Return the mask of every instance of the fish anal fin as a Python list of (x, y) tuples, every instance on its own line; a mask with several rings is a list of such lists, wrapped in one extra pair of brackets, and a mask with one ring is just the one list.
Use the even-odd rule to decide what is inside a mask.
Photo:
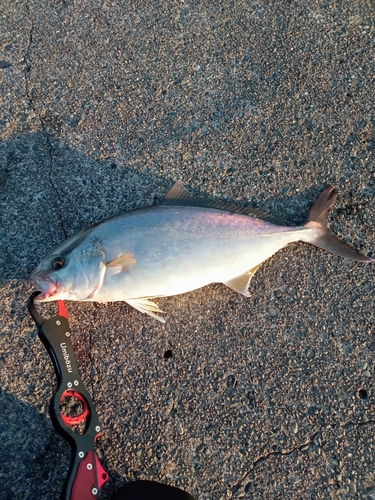
[(118, 267), (121, 272), (124, 271), (128, 270), (133, 267), (136, 263), (136, 260), (133, 253), (125, 253), (110, 261), (105, 265), (110, 268), (114, 268)]
[(225, 202), (218, 200), (212, 200), (198, 197), (189, 193), (183, 186), (179, 180), (172, 187), (165, 196), (161, 204), (171, 206), (185, 206), (205, 208), (211, 208), (249, 216), (267, 221), (277, 225), (283, 225), (278, 219), (267, 213), (248, 207), (237, 205), (233, 203)]
[(165, 324), (165, 319), (154, 313), (163, 313), (163, 312), (156, 303), (152, 301), (147, 298), (135, 298), (133, 299), (127, 299), (126, 302), (131, 306), (141, 312), (147, 314), (152, 317)]
[(256, 266), (248, 271), (225, 282), (224, 283), (225, 285), (247, 297), (251, 296), (248, 290), (251, 279), (256, 271), (260, 267), (262, 263), (261, 263)]

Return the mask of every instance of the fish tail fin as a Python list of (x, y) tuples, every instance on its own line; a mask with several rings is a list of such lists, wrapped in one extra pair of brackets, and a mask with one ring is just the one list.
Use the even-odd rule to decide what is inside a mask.
[(328, 213), (336, 199), (337, 195), (333, 186), (329, 186), (320, 193), (312, 207), (309, 210), (304, 228), (313, 230), (304, 234), (307, 236), (301, 237), (302, 241), (312, 244), (329, 252), (343, 257), (352, 260), (360, 262), (373, 262), (373, 259), (362, 254), (352, 246), (338, 239), (329, 229), (327, 223), (327, 217)]

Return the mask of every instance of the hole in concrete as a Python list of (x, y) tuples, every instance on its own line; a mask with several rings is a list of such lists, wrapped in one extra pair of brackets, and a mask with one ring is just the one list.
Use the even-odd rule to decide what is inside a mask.
[(165, 359), (171, 358), (172, 356), (173, 355), (171, 350), (167, 350), (163, 353), (165, 354), (163, 355)]
[(366, 399), (367, 397), (367, 391), (364, 389), (359, 389), (358, 392), (358, 397), (361, 399)]

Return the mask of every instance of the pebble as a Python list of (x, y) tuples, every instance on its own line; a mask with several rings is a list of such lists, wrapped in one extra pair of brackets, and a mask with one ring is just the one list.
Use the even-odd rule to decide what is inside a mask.
[(245, 493), (254, 493), (255, 491), (255, 486), (253, 481), (251, 481), (247, 483), (244, 488)]
[(289, 483), (292, 484), (296, 484), (300, 482), (301, 480), (298, 476), (294, 475), (296, 476), (291, 476), (289, 480)]
[(184, 435), (184, 429), (181, 423), (179, 421), (177, 424), (177, 430), (178, 434), (182, 435), (183, 433)]
[(235, 387), (237, 383), (234, 375), (229, 375), (227, 379), (227, 387), (229, 388), (233, 388)]
[(203, 451), (204, 447), (204, 443), (201, 443), (197, 446), (196, 451), (198, 453), (199, 453)]
[(353, 481), (352, 483), (350, 483), (349, 487), (349, 491), (352, 493), (356, 493), (357, 491), (356, 485)]
[(12, 66), (12, 63), (8, 61), (2, 60), (0, 60), (0, 69), (4, 69)]
[(277, 316), (277, 312), (275, 308), (271, 307), (269, 307), (268, 310), (268, 312), (271, 317), (275, 317)]

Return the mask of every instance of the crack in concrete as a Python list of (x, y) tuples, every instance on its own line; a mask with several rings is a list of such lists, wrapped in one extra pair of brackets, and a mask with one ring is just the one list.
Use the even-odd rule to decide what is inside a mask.
[(346, 432), (350, 432), (358, 428), (366, 425), (375, 424), (375, 420), (366, 420), (368, 421), (350, 422), (349, 422), (343, 426), (343, 428)]
[(62, 198), (55, 184), (52, 179), (53, 165), (53, 155), (52, 136), (48, 133), (46, 124), (44, 119), (39, 112), (34, 104), (30, 91), (29, 82), (30, 84), (30, 75), (32, 64), (30, 56), (31, 48), (33, 41), (33, 35), (35, 27), (33, 21), (31, 21), (31, 28), (29, 34), (29, 39), (24, 58), (25, 66), (26, 64), (25, 75), (25, 84), (26, 96), (30, 106), (40, 121), (42, 134), (45, 136), (46, 140), (49, 158), (49, 165), (48, 180), (52, 188), (55, 192), (58, 200), (58, 211), (59, 223), (66, 240), (68, 237), (63, 221), (61, 209), (62, 205)]
[[(306, 451), (309, 447), (313, 445), (318, 436), (322, 434), (324, 428), (317, 431), (306, 441), (302, 444), (288, 451), (275, 452), (271, 452), (264, 455), (260, 457), (254, 461), (251, 470), (244, 475), (241, 479), (233, 488), (231, 496), (229, 498), (231, 500), (235, 497), (236, 493), (240, 491), (242, 487), (245, 488), (245, 483), (248, 479), (249, 483), (253, 474), (257, 466), (271, 457), (284, 456), (288, 456), (295, 452)], [(375, 420), (367, 420), (369, 421), (349, 422), (341, 427), (343, 429), (347, 432), (351, 432), (356, 429), (368, 425), (375, 424)]]
[[(29, 35), (29, 41), (28, 46), (27, 46), (24, 60), (26, 65), (26, 72), (29, 73), (31, 69), (31, 62), (29, 58), (30, 50), (33, 40), (34, 24), (32, 20), (31, 29)], [(30, 99), (29, 97), (28, 80), (25, 73), (26, 87), (26, 91), (29, 101)], [(30, 103), (32, 107), (33, 107), (32, 103)]]
[(316, 431), (311, 437), (311, 438), (299, 446), (294, 448), (289, 451), (273, 452), (271, 452), (258, 458), (253, 464), (253, 470), (255, 469), (258, 464), (268, 459), (269, 457), (274, 456), (286, 456), (290, 455), (295, 452), (301, 451), (305, 448), (306, 449), (313, 444), (314, 441), (320, 433), (322, 431)]
[(244, 475), (233, 489), (232, 494), (229, 498), (231, 499), (235, 498), (234, 496), (244, 485), (245, 481), (250, 481), (251, 476), (255, 470), (258, 465), (271, 457), (288, 456), (294, 453), (294, 452), (305, 451), (313, 444), (315, 439), (320, 435), (321, 429), (315, 432), (310, 438), (300, 445), (290, 450), (286, 451), (278, 451), (270, 452), (260, 457), (253, 462), (252, 469)]

